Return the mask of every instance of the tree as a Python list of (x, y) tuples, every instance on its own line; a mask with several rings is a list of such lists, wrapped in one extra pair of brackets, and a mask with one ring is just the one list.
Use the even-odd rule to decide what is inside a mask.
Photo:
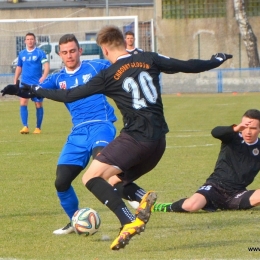
[(239, 27), (240, 33), (245, 44), (248, 58), (249, 62), (249, 67), (251, 68), (256, 67), (260, 67), (259, 57), (258, 53), (257, 44), (257, 39), (253, 31), (251, 26), (248, 21), (247, 16), (245, 11), (245, 7), (244, 0), (234, 0), (234, 2), (235, 16)]

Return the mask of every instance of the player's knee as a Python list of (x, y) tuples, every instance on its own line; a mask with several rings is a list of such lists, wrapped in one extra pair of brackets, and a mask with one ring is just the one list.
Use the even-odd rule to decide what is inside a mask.
[(62, 192), (68, 190), (70, 187), (72, 182), (78, 175), (81, 172), (82, 168), (82, 167), (74, 165), (58, 165), (57, 167), (56, 174), (55, 187), (58, 192)]
[(56, 178), (55, 183), (55, 187), (58, 192), (63, 192), (69, 189), (69, 188), (71, 184), (72, 183), (65, 180), (60, 179), (62, 178)]
[(185, 210), (191, 212), (197, 211), (197, 210), (201, 209), (201, 206), (197, 203), (198, 202), (193, 200), (187, 199), (186, 199), (183, 204), (182, 207)]

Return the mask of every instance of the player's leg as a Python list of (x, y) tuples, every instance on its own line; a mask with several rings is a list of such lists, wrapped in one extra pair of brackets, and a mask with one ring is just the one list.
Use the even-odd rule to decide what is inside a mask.
[[(124, 173), (127, 173), (127, 169), (130, 169), (133, 164), (137, 166), (138, 164), (142, 167), (145, 167), (141, 164), (143, 161), (143, 157), (155, 152), (147, 147), (144, 148), (144, 144), (141, 145), (128, 135), (126, 134), (121, 134), (106, 147), (102, 151), (91, 164), (85, 174), (83, 175), (82, 180), (83, 184), (104, 204), (117, 216), (122, 226), (121, 230), (117, 238), (113, 242), (110, 249), (117, 250), (124, 247), (129, 242), (130, 238), (144, 230), (146, 222), (150, 215), (151, 209), (156, 198), (155, 193), (149, 191), (140, 204), (141, 204), (140, 210), (137, 210), (137, 217), (135, 218), (126, 206), (121, 197), (107, 181), (110, 177), (121, 173), (123, 168)], [(136, 179), (146, 173), (143, 172), (134, 176), (130, 175), (127, 179), (129, 183)], [(146, 219), (141, 219), (144, 215)]]
[[(190, 197), (184, 200), (181, 207), (183, 211), (194, 212), (199, 210), (205, 207), (207, 201), (204, 195), (197, 193), (195, 193)], [(173, 209), (175, 208), (173, 204), (171, 207)]]
[(86, 186), (88, 190), (92, 192), (95, 197), (103, 204), (105, 205), (116, 215), (120, 222), (122, 227), (120, 234), (122, 235), (120, 242), (115, 245), (116, 248), (112, 247), (110, 249), (119, 249), (124, 247), (128, 242), (131, 237), (137, 233), (140, 233), (144, 227), (144, 223), (140, 221), (132, 226), (131, 224), (135, 221), (135, 217), (128, 209), (118, 193), (107, 181), (110, 177), (121, 172), (121, 170), (113, 166), (99, 161), (95, 159), (93, 160), (85, 174), (83, 175), (82, 180), (83, 184)]
[[(157, 203), (154, 205), (153, 212), (195, 212), (201, 209), (208, 211), (215, 211), (216, 209), (215, 205), (219, 205), (216, 203), (223, 203), (221, 202), (226, 200), (223, 198), (216, 188), (211, 185), (207, 183), (206, 183), (198, 189), (191, 197), (187, 198), (183, 198), (179, 200), (172, 203)], [(214, 204), (212, 204), (212, 201), (214, 201)]]
[[(115, 187), (115, 188), (119, 193), (122, 198), (126, 200), (130, 204), (132, 208), (137, 209), (142, 198), (145, 194), (147, 192), (141, 188), (134, 183), (128, 185), (128, 187), (125, 187), (118, 175), (115, 175), (111, 177), (108, 182), (113, 186)], [(126, 192), (123, 191), (127, 188), (131, 188), (130, 189), (133, 194), (132, 196), (127, 194), (127, 190)], [(130, 185), (132, 186), (134, 187), (130, 187)], [(128, 195), (125, 195), (126, 194)]]
[(249, 201), (251, 206), (255, 207), (260, 205), (260, 189), (256, 189), (258, 190), (255, 190), (249, 198)]
[(20, 131), (21, 134), (27, 134), (29, 133), (28, 122), (28, 103), (29, 99), (21, 98), (20, 99), (20, 116), (22, 123), (23, 127)]
[(126, 185), (125, 185), (117, 175), (113, 176), (109, 179), (109, 183), (114, 187), (123, 199), (127, 200), (127, 201), (131, 206), (132, 208), (137, 209), (143, 197), (146, 193), (146, 191), (134, 183), (130, 183)]
[(71, 225), (70, 223), (73, 215), (79, 208), (78, 209), (79, 204), (77, 196), (71, 184), (74, 179), (79, 175), (82, 170), (82, 166), (76, 165), (66, 165), (62, 164), (57, 166), (56, 175), (55, 185), (57, 193), (57, 195), (60, 201), (60, 204), (67, 215), (69, 219), (69, 223), (63, 227), (54, 231), (53, 233), (57, 235), (63, 235), (68, 234), (74, 232), (74, 230)]
[(31, 99), (35, 102), (36, 114), (36, 127), (33, 133), (36, 134), (40, 134), (41, 132), (41, 127), (43, 119), (44, 114), (43, 103), (43, 99), (41, 98), (35, 98), (37, 97)]
[(155, 204), (154, 209), (155, 213), (156, 211), (167, 212), (194, 212), (204, 208), (207, 202), (206, 198), (201, 194), (197, 193), (195, 193), (190, 197), (181, 199), (172, 203), (164, 203), (158, 204), (160, 203)]
[[(166, 143), (164, 138), (156, 142), (149, 142), (141, 143), (141, 149), (139, 146), (139, 152), (138, 156), (140, 161), (135, 165), (130, 168), (126, 173), (120, 173), (117, 177), (123, 181), (115, 185), (116, 189), (121, 192), (123, 198), (138, 202), (136, 209), (136, 216), (140, 217), (146, 224), (149, 219), (151, 214), (151, 210), (153, 210), (153, 205), (155, 202), (157, 197), (155, 193), (147, 192), (133, 182), (134, 181), (153, 169), (157, 164), (161, 158), (165, 150)], [(145, 203), (150, 200), (149, 195), (154, 203)], [(133, 149), (129, 151), (135, 154), (137, 150)]]
[(86, 166), (90, 158), (91, 150), (91, 145), (88, 141), (88, 135), (89, 131), (84, 127), (82, 127), (75, 130), (68, 136), (67, 141), (62, 150), (59, 158), (58, 163), (56, 174), (55, 186), (59, 200), (60, 200), (60, 204), (67, 215), (69, 219), (69, 224), (53, 232), (55, 234), (66, 234), (74, 231), (70, 226), (70, 222), (73, 215), (78, 208), (78, 199), (76, 194), (71, 184), (74, 180)]
[(236, 192), (231, 196), (228, 199), (226, 205), (226, 209), (237, 210), (244, 210), (249, 209), (256, 206), (260, 205), (260, 190), (243, 190)]

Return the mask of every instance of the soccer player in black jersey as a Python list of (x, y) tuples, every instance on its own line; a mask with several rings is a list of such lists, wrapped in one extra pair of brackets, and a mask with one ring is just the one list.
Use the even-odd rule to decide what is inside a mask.
[[(168, 131), (168, 127), (164, 117), (159, 76), (160, 72), (171, 73), (183, 72), (188, 73), (198, 73), (215, 68), (233, 56), (221, 53), (212, 56), (210, 60), (191, 60), (183, 61), (167, 57), (151, 52), (145, 52), (133, 55), (126, 52), (124, 38), (120, 29), (115, 26), (106, 26), (101, 29), (97, 35), (97, 43), (102, 49), (104, 56), (113, 64), (107, 69), (103, 70), (84, 85), (68, 90), (49, 90), (34, 86), (25, 85), (24, 89), (37, 96), (43, 97), (62, 102), (71, 102), (98, 93), (102, 93), (114, 100), (123, 117), (123, 128), (118, 136), (96, 156), (82, 178), (83, 184), (93, 193), (95, 197), (108, 207), (118, 218), (122, 227), (119, 234), (109, 247), (114, 251), (124, 247), (133, 236), (143, 231), (150, 217), (152, 209), (157, 197), (154, 191), (149, 191), (140, 199), (138, 195), (140, 188), (133, 182), (140, 177), (153, 169), (162, 157), (166, 147), (165, 136)], [(121, 198), (129, 200), (138, 200), (140, 204), (134, 217)], [(123, 181), (113, 187), (106, 181), (115, 174)], [(7, 86), (5, 91), (6, 95), (12, 92), (13, 86)]]
[(137, 48), (135, 46), (135, 36), (133, 32), (131, 31), (127, 31), (125, 34), (125, 41), (126, 47), (126, 51), (131, 54), (137, 54), (143, 52), (143, 49)]
[(243, 114), (242, 121), (238, 125), (226, 126), (221, 126), (215, 127), (212, 131), (212, 136), (221, 141), (221, 149), (213, 172), (202, 186), (191, 197), (182, 199), (172, 203), (159, 203), (154, 205), (153, 211), (174, 212), (193, 212), (202, 209), (207, 211), (226, 210), (233, 210), (248, 209), (260, 205), (260, 189), (254, 190), (247, 190), (246, 187), (253, 182), (260, 169), (260, 140), (258, 136), (260, 132), (260, 111), (255, 109), (250, 109)]

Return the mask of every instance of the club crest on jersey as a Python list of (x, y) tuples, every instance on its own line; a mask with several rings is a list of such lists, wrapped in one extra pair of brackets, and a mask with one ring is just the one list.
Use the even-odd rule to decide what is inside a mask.
[(256, 149), (252, 149), (254, 150), (252, 151), (253, 155), (257, 156), (259, 153), (259, 152), (258, 148), (254, 148)]
[(85, 74), (87, 75), (83, 75), (82, 79), (83, 77), (83, 83), (85, 83), (89, 81), (92, 76), (91, 74)]
[(66, 89), (66, 81), (61, 81), (63, 82), (59, 82), (60, 89)]
[(32, 59), (33, 61), (37, 60), (37, 56), (33, 56)]

